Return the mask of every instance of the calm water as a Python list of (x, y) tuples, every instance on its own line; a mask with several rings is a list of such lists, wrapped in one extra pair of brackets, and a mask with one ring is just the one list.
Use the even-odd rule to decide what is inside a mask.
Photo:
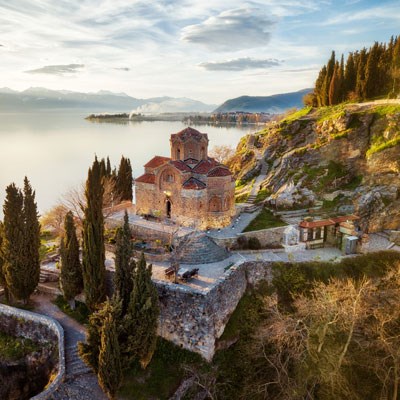
[[(48, 209), (57, 202), (58, 198), (70, 188), (75, 186), (86, 179), (87, 171), (93, 160), (96, 153), (99, 158), (109, 156), (112, 164), (118, 165), (121, 155), (129, 157), (132, 164), (134, 176), (142, 175), (144, 164), (155, 155), (169, 156), (169, 135), (186, 128), (182, 122), (134, 122), (127, 124), (94, 123), (84, 120), (84, 116), (70, 113), (37, 113), (35, 114), (0, 114), (0, 215), (2, 215), (2, 205), (4, 201), (6, 186), (13, 181), (22, 188), (24, 175), (28, 176), (36, 193), (39, 210), (42, 212)], [(255, 127), (212, 127), (203, 125), (196, 128), (202, 132), (208, 133), (210, 150), (216, 145), (227, 145), (236, 146), (241, 136), (255, 130)]]

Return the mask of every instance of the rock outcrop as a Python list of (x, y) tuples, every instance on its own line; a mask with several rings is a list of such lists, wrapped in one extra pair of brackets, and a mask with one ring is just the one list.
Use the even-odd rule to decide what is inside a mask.
[(343, 212), (354, 211), (360, 215), (363, 227), (371, 232), (387, 229), (400, 229), (400, 101), (378, 101), (373, 103), (347, 104), (316, 109), (308, 108), (287, 116), (279, 122), (272, 122), (264, 130), (257, 133), (252, 150), (246, 146), (246, 140), (242, 140), (238, 147), (236, 155), (228, 163), (239, 181), (244, 182), (257, 174), (261, 161), (253, 153), (254, 148), (264, 156), (269, 168), (262, 186), (273, 194), (266, 200), (280, 208), (307, 207), (314, 204), (319, 200), (324, 201), (324, 206), (331, 212)]

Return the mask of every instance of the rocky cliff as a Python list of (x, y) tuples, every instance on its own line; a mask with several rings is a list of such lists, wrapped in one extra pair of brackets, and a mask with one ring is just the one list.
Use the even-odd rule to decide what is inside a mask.
[(322, 200), (324, 209), (331, 212), (355, 212), (360, 216), (363, 227), (371, 232), (386, 229), (400, 229), (400, 100), (353, 104), (342, 104), (334, 107), (306, 108), (286, 116), (278, 122), (272, 122), (263, 130), (250, 137), (243, 138), (239, 144), (235, 155), (229, 160), (228, 164), (236, 176), (238, 184), (242, 188), (262, 171), (265, 176), (261, 185), (269, 195), (266, 200), (282, 208), (293, 208), (312, 205)]

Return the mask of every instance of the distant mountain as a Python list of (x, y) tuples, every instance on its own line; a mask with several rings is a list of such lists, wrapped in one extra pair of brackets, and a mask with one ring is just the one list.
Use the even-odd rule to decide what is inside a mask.
[(100, 91), (96, 93), (88, 93), (74, 92), (66, 90), (53, 90), (37, 87), (33, 87), (21, 92), (15, 91), (8, 88), (0, 88), (0, 112), (13, 112), (36, 111), (59, 110), (81, 110), (85, 112), (99, 113), (106, 112), (129, 112), (134, 111), (143, 107), (143, 112), (150, 112), (154, 113), (165, 112), (181, 112), (184, 110), (199, 112), (210, 111), (215, 108), (215, 105), (209, 105), (190, 99), (182, 98), (176, 99), (169, 97), (158, 97), (146, 99), (141, 99), (132, 97), (124, 93), (115, 93), (107, 91)]
[(243, 96), (228, 100), (218, 107), (214, 112), (232, 112), (236, 111), (253, 112), (265, 112), (273, 114), (281, 113), (293, 107), (302, 108), (303, 106), (302, 99), (304, 95), (312, 91), (314, 89), (305, 89), (295, 92), (265, 96)]

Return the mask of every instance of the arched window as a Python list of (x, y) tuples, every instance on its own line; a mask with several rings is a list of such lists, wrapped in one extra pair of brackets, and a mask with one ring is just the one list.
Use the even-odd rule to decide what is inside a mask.
[(206, 158), (205, 155), (205, 149), (203, 146), (201, 149), (201, 159), (205, 159)]
[(181, 159), (180, 153), (180, 149), (179, 147), (176, 151), (176, 159), (179, 160)]
[(164, 171), (163, 178), (164, 182), (169, 182), (171, 183), (175, 181), (173, 173), (169, 172), (171, 171), (166, 171), (165, 173)]

